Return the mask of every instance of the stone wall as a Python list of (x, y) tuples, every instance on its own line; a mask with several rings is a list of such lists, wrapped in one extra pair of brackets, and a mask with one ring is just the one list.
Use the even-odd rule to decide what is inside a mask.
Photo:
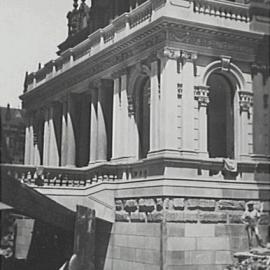
[[(116, 221), (110, 230), (108, 247), (104, 261), (104, 269), (164, 269), (168, 270), (181, 269), (199, 269), (224, 269), (224, 267), (232, 262), (232, 256), (235, 251), (243, 251), (248, 249), (248, 243), (245, 228), (241, 221), (241, 217), (245, 209), (245, 200), (206, 199), (188, 198), (137, 198), (135, 199), (120, 199), (116, 200)], [(260, 228), (261, 233), (264, 239), (269, 238), (269, 203), (265, 202), (265, 211), (262, 216)]]

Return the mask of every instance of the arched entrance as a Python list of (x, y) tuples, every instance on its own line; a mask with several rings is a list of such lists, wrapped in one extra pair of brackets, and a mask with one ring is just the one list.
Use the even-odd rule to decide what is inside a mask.
[(235, 112), (234, 107), (234, 101), (236, 89), (236, 85), (233, 84), (231, 80), (230, 80), (220, 72), (213, 72), (209, 77), (206, 84), (210, 87), (209, 98), (210, 102), (208, 106), (207, 113), (207, 126), (208, 136), (207, 141), (209, 157), (215, 157), (234, 158), (235, 154), (234, 143), (234, 116)]
[(149, 150), (150, 140), (150, 81), (148, 77), (144, 77), (140, 82), (138, 82), (136, 94), (137, 106), (136, 115), (136, 119), (139, 137), (139, 158), (143, 158), (147, 157), (147, 154)]

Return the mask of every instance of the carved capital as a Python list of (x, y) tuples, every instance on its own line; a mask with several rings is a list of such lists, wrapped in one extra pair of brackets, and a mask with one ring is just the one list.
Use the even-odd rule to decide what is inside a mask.
[(129, 68), (127, 67), (122, 67), (122, 68), (115, 71), (111, 74), (111, 77), (114, 79), (120, 78), (122, 75), (128, 75), (129, 71)]
[(199, 107), (207, 107), (209, 103), (209, 86), (195, 86), (194, 89), (194, 99), (198, 101)]
[(249, 112), (249, 111), (253, 104), (253, 93), (245, 91), (239, 91), (239, 98), (240, 112)]
[(193, 52), (185, 51), (181, 51), (181, 57), (182, 61), (188, 61), (195, 62), (193, 61), (197, 60), (198, 56), (197, 53)]
[(173, 48), (169, 47), (165, 47), (161, 50), (157, 52), (159, 53), (157, 53), (158, 58), (162, 58), (175, 59), (175, 60), (179, 58), (180, 58), (181, 54), (180, 50)]
[(221, 70), (225, 72), (229, 71), (230, 69), (231, 57), (229, 56), (221, 56)]

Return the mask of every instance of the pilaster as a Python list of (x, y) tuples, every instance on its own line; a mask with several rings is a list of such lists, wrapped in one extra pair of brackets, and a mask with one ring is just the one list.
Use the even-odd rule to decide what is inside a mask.
[(182, 144), (181, 151), (182, 155), (195, 155), (194, 136), (194, 106), (195, 108), (194, 99), (194, 62), (197, 58), (197, 55), (195, 53), (182, 51), (180, 59), (181, 59), (181, 64), (182, 68), (181, 73), (181, 77), (183, 86), (182, 101)]
[(194, 91), (194, 96), (198, 103), (199, 119), (199, 151), (200, 157), (205, 158), (203, 157), (208, 157), (207, 142), (207, 135), (208, 137), (207, 130), (207, 107), (209, 103), (209, 87), (207, 86), (195, 86)]
[(177, 142), (177, 86), (178, 82), (177, 65), (178, 64), (177, 60), (180, 56), (180, 51), (171, 48), (166, 47), (158, 54), (161, 63), (160, 76), (160, 120), (159, 124), (160, 142), (160, 150), (170, 155), (178, 155)]

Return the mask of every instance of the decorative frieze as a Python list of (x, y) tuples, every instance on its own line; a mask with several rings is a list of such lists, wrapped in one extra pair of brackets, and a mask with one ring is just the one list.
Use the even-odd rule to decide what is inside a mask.
[(245, 91), (239, 91), (239, 101), (240, 111), (243, 112), (249, 112), (251, 107), (253, 106), (253, 93)]
[(210, 87), (208, 86), (195, 86), (194, 89), (194, 96), (195, 100), (197, 100), (199, 104), (199, 107), (206, 107), (209, 103), (209, 91)]

